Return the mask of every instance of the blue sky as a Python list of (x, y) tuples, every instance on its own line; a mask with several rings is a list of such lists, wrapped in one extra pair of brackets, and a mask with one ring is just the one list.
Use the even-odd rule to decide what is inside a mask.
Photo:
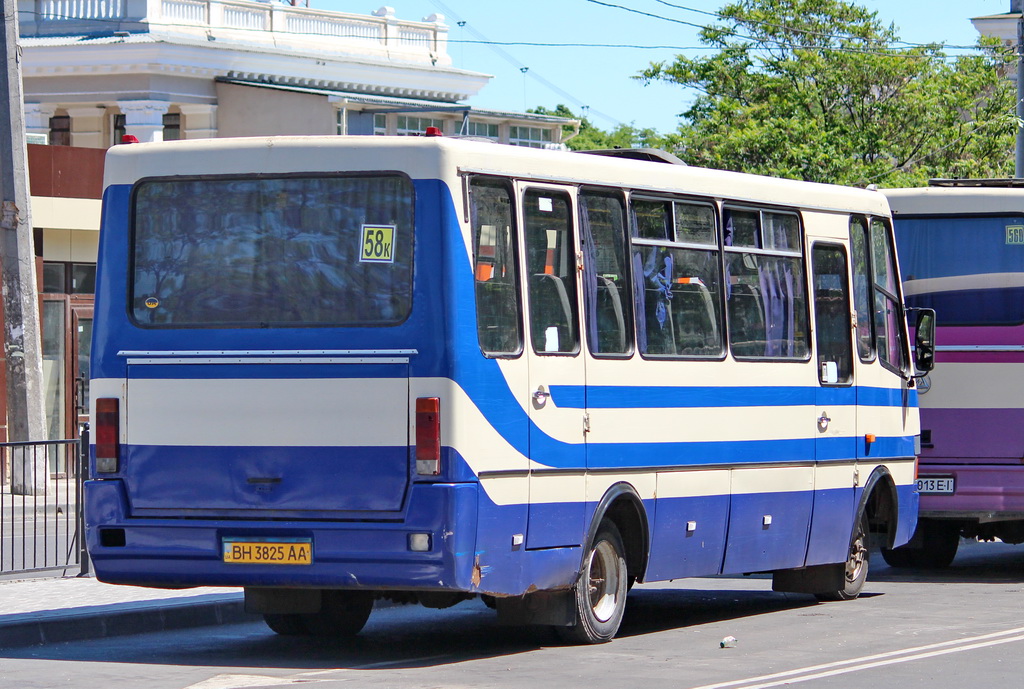
[[(520, 111), (540, 105), (551, 108), (562, 102), (576, 112), (584, 111), (596, 126), (609, 130), (619, 122), (666, 132), (676, 129), (677, 114), (685, 109), (692, 95), (680, 87), (658, 83), (646, 85), (631, 78), (653, 61), (670, 61), (677, 53), (692, 56), (707, 53), (698, 49), (697, 29), (679, 22), (701, 25), (714, 22), (714, 18), (697, 11), (712, 12), (724, 5), (726, 0), (601, 0), (607, 4), (582, 0), (380, 0), (394, 8), (398, 19), (419, 20), (433, 13), (445, 14), (450, 30), (449, 51), (456, 67), (487, 73), (495, 78), (469, 103), (476, 107)], [(951, 45), (974, 45), (978, 36), (969, 18), (1009, 11), (1009, 0), (861, 0), (857, 3), (877, 12), (882, 22), (895, 24), (902, 40), (913, 42), (941, 42)], [(458, 41), (478, 41), (480, 37), (497, 42), (616, 44), (673, 47), (655, 49), (502, 45), (495, 47)], [(350, 0), (309, 0), (312, 7), (367, 15), (380, 5), (355, 3)], [(605, 5), (617, 5), (678, 21), (648, 17)], [(698, 11), (673, 8), (670, 4)]]

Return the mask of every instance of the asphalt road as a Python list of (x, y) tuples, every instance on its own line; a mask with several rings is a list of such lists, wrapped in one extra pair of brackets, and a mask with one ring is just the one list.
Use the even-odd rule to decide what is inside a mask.
[[(547, 629), (497, 627), (493, 612), (475, 600), (447, 610), (401, 607), (375, 611), (362, 635), (347, 642), (277, 637), (259, 622), (0, 651), (0, 685), (28, 689), (71, 686), (77, 689), (234, 689), (310, 685), (318, 688), (555, 687), (559, 689), (650, 688), (754, 689), (781, 686), (899, 688), (1017, 687), (1024, 679), (1024, 546), (978, 544), (964, 547), (951, 569), (935, 573), (909, 573), (888, 569), (876, 554), (866, 592), (858, 601), (818, 604), (810, 596), (771, 593), (769, 579), (753, 577), (698, 579), (635, 587), (619, 637), (609, 644), (581, 647), (561, 646)], [(720, 648), (720, 642), (727, 636), (737, 637), (735, 648)]]

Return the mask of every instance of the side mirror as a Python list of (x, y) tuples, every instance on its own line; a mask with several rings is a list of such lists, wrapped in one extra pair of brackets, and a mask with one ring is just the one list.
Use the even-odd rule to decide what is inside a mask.
[(935, 355), (936, 314), (934, 309), (926, 308), (917, 309), (917, 315), (915, 329), (915, 367), (920, 377), (934, 369)]

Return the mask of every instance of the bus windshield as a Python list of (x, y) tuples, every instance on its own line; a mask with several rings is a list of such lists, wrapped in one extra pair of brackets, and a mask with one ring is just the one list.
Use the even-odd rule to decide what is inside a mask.
[(911, 217), (898, 219), (897, 243), (908, 306), (934, 308), (941, 325), (1007, 325), (1024, 323), (1024, 232), (1024, 216)]
[(347, 325), (392, 325), (402, 322), (411, 310), (413, 194), (408, 178), (396, 175), (361, 176), (178, 178), (145, 180), (138, 185), (133, 201), (133, 250), (131, 314), (138, 325), (153, 327), (279, 327)]

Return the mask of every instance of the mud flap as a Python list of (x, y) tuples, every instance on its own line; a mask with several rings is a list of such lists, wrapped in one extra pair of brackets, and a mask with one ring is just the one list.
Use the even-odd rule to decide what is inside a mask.
[(786, 592), (816, 594), (843, 590), (845, 586), (845, 568), (843, 563), (810, 566), (802, 569), (776, 570), (773, 574), (772, 590), (778, 592)]

